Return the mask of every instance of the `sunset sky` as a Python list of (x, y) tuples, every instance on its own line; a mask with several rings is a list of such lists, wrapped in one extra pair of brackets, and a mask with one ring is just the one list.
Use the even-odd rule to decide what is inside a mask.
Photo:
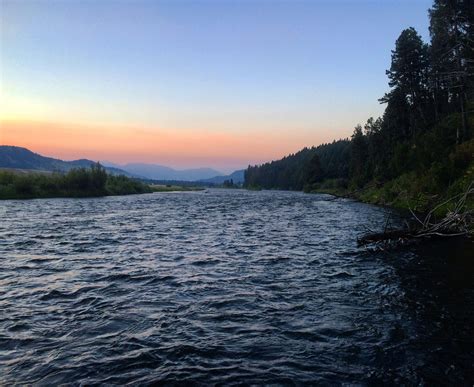
[(350, 136), (355, 125), (384, 112), (377, 100), (387, 91), (386, 70), (390, 63), (390, 50), (402, 29), (412, 26), (428, 41), (428, 21), (427, 12), (432, 0), (222, 1), (78, 1), (10, 1), (0, 0), (0, 144), (23, 146), (39, 153), (64, 159), (86, 158), (116, 162), (152, 162), (179, 168), (205, 166), (227, 171), (278, 158), (304, 147)]

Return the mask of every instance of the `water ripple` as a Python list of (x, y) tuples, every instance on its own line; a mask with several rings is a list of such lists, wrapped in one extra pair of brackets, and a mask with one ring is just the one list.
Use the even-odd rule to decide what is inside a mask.
[(0, 384), (156, 384), (285, 384), (444, 384), (473, 385), (474, 274), (471, 245), (448, 242), (409, 252), (369, 253), (356, 247), (355, 238), (369, 226), (374, 229), (384, 226), (386, 210), (346, 200), (327, 200), (327, 196), (285, 192), (252, 192), (229, 190), (210, 190), (203, 192), (157, 194), (89, 199), (53, 199), (0, 202)]

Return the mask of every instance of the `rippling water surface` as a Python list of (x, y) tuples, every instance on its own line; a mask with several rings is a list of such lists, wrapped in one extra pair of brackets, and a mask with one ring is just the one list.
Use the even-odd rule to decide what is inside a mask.
[(105, 383), (109, 384), (167, 382), (289, 384), (309, 382), (325, 384), (376, 384), (383, 382), (473, 384), (474, 281), (471, 244), (445, 243), (403, 252), (371, 253), (356, 247), (356, 236), (370, 228), (383, 227), (387, 210), (345, 200), (330, 200), (325, 196), (285, 192), (253, 192), (226, 190), (209, 190), (205, 192), (157, 194), (89, 199), (50, 199), (0, 202), (0, 384), (31, 383), (48, 385), (68, 382), (86, 384)]

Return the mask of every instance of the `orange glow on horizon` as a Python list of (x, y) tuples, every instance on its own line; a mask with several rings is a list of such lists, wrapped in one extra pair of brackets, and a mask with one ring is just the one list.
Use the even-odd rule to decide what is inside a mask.
[[(248, 165), (277, 159), (314, 143), (314, 134), (311, 142), (308, 136), (297, 135), (290, 130), (270, 133), (227, 133), (212, 131), (183, 129), (175, 130), (152, 128), (117, 127), (50, 122), (5, 120), (0, 122), (0, 144), (21, 146), (46, 156), (61, 158), (67, 160), (82, 158), (97, 160), (106, 160), (119, 163), (138, 162), (159, 163), (177, 167), (205, 166), (222, 167), (244, 167)], [(317, 144), (333, 138), (321, 139)]]

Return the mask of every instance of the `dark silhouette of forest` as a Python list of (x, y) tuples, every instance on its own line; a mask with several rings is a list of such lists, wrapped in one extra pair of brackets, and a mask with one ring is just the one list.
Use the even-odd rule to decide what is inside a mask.
[(301, 190), (308, 184), (313, 184), (324, 179), (348, 179), (351, 147), (351, 142), (348, 140), (339, 140), (332, 143), (310, 148), (305, 148), (298, 152), (285, 157), (283, 159), (267, 163), (260, 166), (249, 166), (245, 173), (245, 186), (252, 187), (270, 189), (278, 189)]
[(365, 124), (356, 126), (351, 138), (302, 150), (285, 158), (258, 166), (249, 166), (245, 173), (245, 186), (249, 188), (284, 189), (337, 192), (343, 193), (361, 191), (361, 198), (373, 202), (406, 206), (422, 207), (439, 198), (460, 191), (474, 179), (474, 143), (472, 136), (474, 121), (474, 34), (473, 27), (474, 2), (470, 0), (436, 0), (429, 11), (430, 27), (430, 43), (425, 43), (415, 29), (410, 27), (402, 31), (393, 48), (390, 69), (386, 70), (390, 91), (378, 100), (386, 106), (383, 116), (377, 119), (369, 118)]

